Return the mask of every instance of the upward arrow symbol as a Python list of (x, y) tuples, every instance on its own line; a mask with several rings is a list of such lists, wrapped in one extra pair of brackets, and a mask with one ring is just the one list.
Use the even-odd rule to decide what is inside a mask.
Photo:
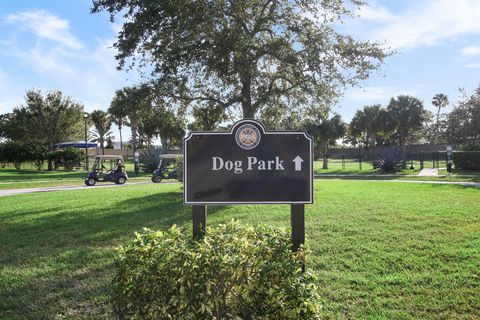
[(301, 171), (302, 169), (302, 164), (304, 161), (301, 157), (297, 155), (292, 161), (294, 162), (295, 166), (295, 171)]

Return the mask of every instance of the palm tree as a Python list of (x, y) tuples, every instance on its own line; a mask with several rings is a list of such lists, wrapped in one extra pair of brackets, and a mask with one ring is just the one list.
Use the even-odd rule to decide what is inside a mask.
[(419, 132), (423, 127), (425, 122), (429, 120), (431, 113), (424, 109), (423, 102), (416, 97), (405, 95), (400, 95), (396, 98), (391, 98), (387, 109), (391, 119), (395, 127), (401, 149), (402, 156), (404, 161), (406, 160), (406, 146), (409, 142), (411, 144), (415, 136), (415, 133)]
[(111, 119), (108, 113), (104, 111), (100, 110), (96, 110), (91, 113), (90, 117), (94, 125), (94, 129), (92, 132), (95, 138), (93, 141), (100, 143), (101, 148), (102, 150), (102, 154), (104, 154), (105, 143), (111, 135)]
[(432, 99), (432, 105), (433, 105), (438, 108), (437, 114), (436, 117), (436, 133), (439, 134), (439, 121), (441, 109), (445, 107), (449, 104), (448, 96), (440, 93), (441, 94), (436, 94)]
[(120, 149), (123, 149), (123, 142), (122, 133), (122, 129), (124, 125), (127, 125), (126, 119), (123, 115), (119, 114), (111, 114), (111, 121), (115, 124), (117, 125), (119, 132), (120, 138)]
[(147, 84), (142, 84), (132, 87), (125, 87), (121, 90), (117, 90), (109, 108), (109, 113), (115, 116), (115, 118), (123, 117), (128, 119), (128, 125), (130, 126), (132, 134), (132, 147), (134, 154), (139, 146), (139, 129), (141, 129), (142, 123), (148, 113), (152, 109), (151, 100), (151, 91)]

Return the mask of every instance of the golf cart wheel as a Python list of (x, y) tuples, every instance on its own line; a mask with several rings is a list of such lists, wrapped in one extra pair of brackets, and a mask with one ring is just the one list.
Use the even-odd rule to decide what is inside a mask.
[(126, 178), (124, 177), (120, 177), (116, 180), (116, 184), (120, 184), (121, 185), (125, 183), (126, 182)]
[(88, 186), (94, 186), (96, 183), (96, 179), (92, 178), (90, 178), (86, 180), (85, 183)]
[(160, 183), (162, 179), (162, 177), (158, 176), (153, 176), (151, 179), (153, 183)]

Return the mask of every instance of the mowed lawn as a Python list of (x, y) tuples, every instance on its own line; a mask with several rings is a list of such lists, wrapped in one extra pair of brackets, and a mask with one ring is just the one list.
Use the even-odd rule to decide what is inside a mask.
[[(453, 185), (416, 184), (374, 181), (315, 180), (315, 204), (306, 207), (307, 244), (313, 252), (307, 257), (307, 268), (318, 275), (318, 283), (323, 299), (323, 317), (329, 319), (480, 319), (480, 189)], [(114, 268), (113, 263), (116, 248), (143, 227), (166, 229), (176, 223), (191, 231), (191, 210), (182, 205), (180, 184), (151, 184), (146, 185), (33, 194), (0, 198), (0, 319), (87, 319), (110, 318), (109, 291)], [(288, 228), (290, 221), (289, 206), (246, 206), (208, 207), (207, 223), (211, 225), (236, 219), (249, 224), (265, 223)]]

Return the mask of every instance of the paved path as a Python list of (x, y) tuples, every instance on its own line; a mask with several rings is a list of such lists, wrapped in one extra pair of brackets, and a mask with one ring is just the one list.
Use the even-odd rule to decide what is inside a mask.
[(62, 191), (69, 190), (91, 189), (98, 188), (125, 187), (123, 186), (137, 185), (152, 184), (152, 182), (129, 182), (123, 185), (111, 184), (99, 184), (95, 186), (88, 186), (84, 185), (76, 186), (68, 186), (46, 187), (28, 188), (16, 189), (12, 189), (0, 190), (0, 197), (5, 196), (23, 194), (42, 192)]
[(438, 168), (423, 168), (418, 174), (418, 176), (438, 176)]
[[(90, 186), (69, 186), (47, 187), (30, 188), (18, 189), (12, 189), (0, 190), (0, 197), (4, 196), (24, 194), (43, 192), (63, 191), (72, 190), (92, 189), (97, 188), (103, 188), (122, 187), (134, 185), (141, 185), (152, 184), (152, 182), (130, 182), (123, 185), (109, 184), (100, 184), (92, 187)], [(464, 182), (442, 181), (430, 181), (408, 180), (392, 180), (366, 179), (360, 181), (375, 182), (412, 183), (433, 184), (456, 185), (468, 186), (480, 188), (480, 182)], [(161, 182), (164, 183), (176, 183), (178, 182), (172, 181), (173, 182)], [(314, 177), (322, 177), (318, 175)]]
[[(480, 182), (469, 182), (449, 181), (431, 181), (411, 180), (367, 180), (370, 181), (374, 181), (395, 182), (416, 183), (430, 184), (459, 185), (466, 186), (470, 186), (480, 188)], [(361, 180), (364, 181), (366, 180)]]

